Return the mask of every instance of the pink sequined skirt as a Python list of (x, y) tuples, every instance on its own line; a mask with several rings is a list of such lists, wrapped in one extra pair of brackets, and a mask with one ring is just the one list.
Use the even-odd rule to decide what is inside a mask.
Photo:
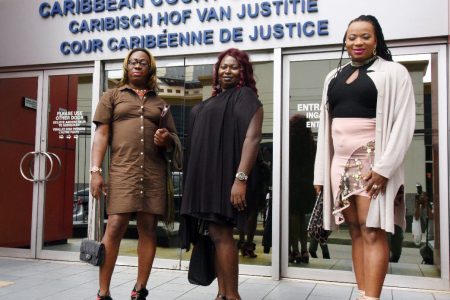
[(351, 195), (369, 196), (365, 190), (366, 183), (363, 179), (369, 172), (373, 166), (376, 120), (364, 118), (334, 118), (332, 121), (332, 134), (334, 153), (331, 166), (331, 180), (332, 190), (335, 207), (342, 206), (342, 200), (348, 199)]

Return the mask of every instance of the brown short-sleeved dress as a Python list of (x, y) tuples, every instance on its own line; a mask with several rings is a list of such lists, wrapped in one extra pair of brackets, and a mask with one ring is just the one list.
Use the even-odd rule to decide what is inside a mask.
[[(112, 214), (135, 212), (145, 212), (160, 215), (165, 214), (166, 204), (166, 163), (162, 154), (164, 150), (154, 144), (154, 135), (159, 126), (160, 117), (163, 107), (166, 103), (158, 96), (154, 92), (150, 91), (145, 95), (143, 100), (127, 85), (109, 90), (102, 96), (96, 110), (93, 121), (97, 124), (101, 123), (110, 125), (110, 141), (111, 155), (108, 186), (107, 213)], [(168, 115), (168, 131), (176, 133), (175, 125), (172, 116)]]

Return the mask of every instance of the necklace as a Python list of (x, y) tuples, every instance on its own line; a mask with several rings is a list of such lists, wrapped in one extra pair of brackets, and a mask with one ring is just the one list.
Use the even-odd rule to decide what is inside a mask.
[(376, 57), (375, 55), (370, 58), (362, 62), (351, 61), (351, 66), (357, 68), (361, 67), (370, 63), (377, 59), (377, 55)]
[(140, 95), (141, 99), (148, 91), (148, 89), (131, 89), (138, 94), (139, 97)]

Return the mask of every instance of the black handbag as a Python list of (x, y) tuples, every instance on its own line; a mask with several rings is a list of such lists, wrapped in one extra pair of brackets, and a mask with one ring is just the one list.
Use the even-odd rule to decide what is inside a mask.
[(316, 240), (322, 245), (326, 244), (328, 238), (332, 231), (326, 230), (323, 227), (323, 196), (321, 191), (317, 197), (315, 205), (312, 212), (310, 220), (308, 226), (308, 233), (310, 237)]
[(84, 240), (83, 238), (80, 248), (80, 260), (90, 264), (94, 266), (100, 266), (104, 263), (105, 249), (103, 243), (85, 238)]
[(214, 244), (209, 235), (205, 234), (200, 234), (193, 248), (191, 257), (189, 265), (188, 276), (188, 281), (192, 284), (204, 286), (209, 286), (216, 277), (215, 266), (215, 249)]
[(80, 260), (84, 262), (88, 263), (94, 266), (102, 266), (104, 262), (105, 258), (105, 249), (104, 244), (100, 242), (102, 234), (101, 233), (103, 228), (102, 215), (103, 215), (100, 210), (101, 206), (100, 200), (94, 199), (92, 200), (96, 202), (98, 209), (93, 214), (96, 219), (98, 227), (96, 231), (96, 235), (95, 240), (91, 240), (87, 238), (83, 239), (81, 243), (80, 250)]

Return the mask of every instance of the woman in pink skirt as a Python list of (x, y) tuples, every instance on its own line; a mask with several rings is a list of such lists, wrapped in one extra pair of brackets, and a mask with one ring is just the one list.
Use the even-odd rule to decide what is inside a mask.
[(381, 27), (375, 17), (363, 15), (350, 22), (344, 37), (342, 52), (346, 49), (350, 58), (351, 62), (332, 71), (325, 79), (316, 157), (314, 184), (317, 192), (322, 191), (324, 198), (324, 228), (328, 230), (344, 222), (348, 225), (352, 242), (352, 257), (355, 276), (360, 294), (358, 299), (379, 299), (384, 279), (388, 269), (389, 253), (386, 232), (394, 232), (394, 200), (399, 187), (404, 183), (403, 162), (405, 155), (413, 136), (415, 123), (415, 104), (413, 88), (408, 71), (401, 65), (392, 61), (392, 56), (386, 45)]

